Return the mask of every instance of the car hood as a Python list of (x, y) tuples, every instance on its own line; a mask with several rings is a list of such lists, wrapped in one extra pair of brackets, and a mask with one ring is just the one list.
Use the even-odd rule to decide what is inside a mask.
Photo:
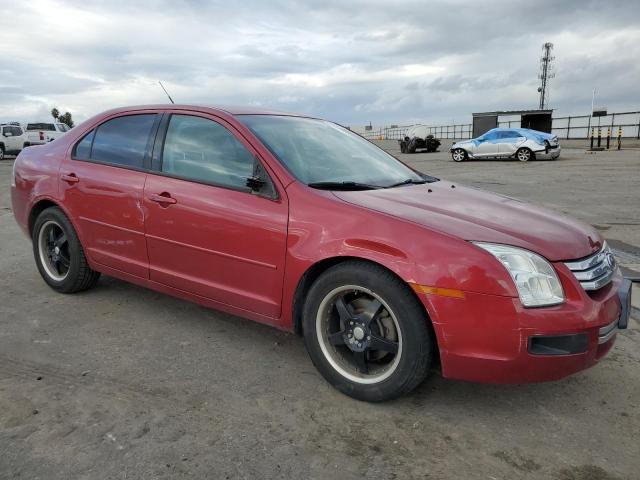
[(540, 254), (551, 261), (578, 259), (592, 254), (602, 246), (602, 239), (595, 229), (570, 217), (508, 197), (445, 181), (386, 189), (359, 191), (337, 191), (333, 194), (343, 201), (419, 224), (431, 229), (465, 240), (490, 242), (517, 246)]

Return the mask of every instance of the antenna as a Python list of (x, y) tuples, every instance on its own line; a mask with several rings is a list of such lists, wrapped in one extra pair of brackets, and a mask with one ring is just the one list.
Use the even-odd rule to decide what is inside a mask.
[(540, 94), (539, 109), (542, 110), (548, 105), (549, 97), (549, 79), (554, 78), (555, 74), (552, 67), (552, 61), (556, 58), (550, 53), (554, 47), (553, 43), (547, 42), (542, 46), (543, 54), (540, 60), (540, 72), (538, 77), (541, 81), (541, 85), (537, 88)]
[(167, 91), (161, 81), (158, 81), (159, 84), (164, 91), (167, 96), (172, 104), (176, 104), (175, 103), (172, 98)]

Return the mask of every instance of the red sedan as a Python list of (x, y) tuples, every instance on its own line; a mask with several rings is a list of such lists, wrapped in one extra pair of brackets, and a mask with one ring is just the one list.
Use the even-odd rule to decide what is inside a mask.
[(115, 109), (96, 116), (50, 144), (24, 149), (15, 162), (12, 189), (13, 210), (17, 222), (32, 241), (36, 264), (45, 282), (58, 292), (71, 293), (94, 287), (101, 273), (303, 335), (310, 357), (323, 376), (340, 391), (360, 399), (379, 402), (408, 392), (423, 381), (431, 367), (439, 363), (443, 377), (494, 383), (533, 382), (557, 379), (594, 365), (612, 346), (618, 328), (627, 328), (631, 284), (623, 279), (605, 242), (593, 228), (548, 210), (419, 173), (347, 129), (320, 119), (251, 110), (226, 110), (195, 106), (162, 105)]

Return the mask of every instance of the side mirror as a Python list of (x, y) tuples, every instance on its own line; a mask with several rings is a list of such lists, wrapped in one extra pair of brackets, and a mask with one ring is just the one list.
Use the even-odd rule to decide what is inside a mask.
[(263, 179), (255, 176), (251, 176), (253, 177), (248, 177), (246, 180), (246, 186), (250, 188), (253, 192), (254, 191), (258, 192), (264, 186), (265, 182)]
[(245, 180), (245, 184), (251, 191), (253, 193), (267, 198), (274, 199), (278, 199), (278, 194), (268, 174), (258, 159), (254, 158), (253, 174)]

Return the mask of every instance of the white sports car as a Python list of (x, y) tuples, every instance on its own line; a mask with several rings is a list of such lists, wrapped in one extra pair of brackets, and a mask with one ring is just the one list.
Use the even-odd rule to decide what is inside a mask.
[(478, 159), (483, 158), (515, 158), (523, 162), (535, 159), (545, 159), (556, 160), (560, 155), (561, 149), (557, 136), (539, 131), (523, 128), (495, 128), (476, 138), (458, 142), (453, 144), (450, 149), (454, 161), (460, 162), (468, 158)]

